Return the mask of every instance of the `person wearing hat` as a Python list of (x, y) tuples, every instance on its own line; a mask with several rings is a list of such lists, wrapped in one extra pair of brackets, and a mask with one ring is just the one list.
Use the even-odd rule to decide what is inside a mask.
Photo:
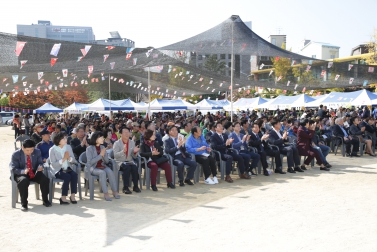
[(41, 151), (41, 155), (43, 162), (46, 162), (49, 156), (49, 149), (53, 146), (53, 142), (51, 141), (50, 140), (50, 132), (46, 130), (42, 130), (40, 133), (41, 137), (42, 137), (42, 141), (36, 145), (36, 148), (40, 150)]
[(77, 128), (73, 128), (73, 129), (70, 136), (67, 138), (67, 144), (70, 144), (73, 139), (77, 137)]

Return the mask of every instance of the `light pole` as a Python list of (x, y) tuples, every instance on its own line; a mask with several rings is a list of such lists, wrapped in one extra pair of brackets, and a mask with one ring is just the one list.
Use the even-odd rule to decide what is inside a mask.
[(150, 77), (150, 67), (148, 67), (148, 101), (149, 99), (148, 106), (148, 120), (150, 117), (150, 110), (151, 96), (151, 92)]
[(232, 35), (231, 38), (232, 42), (231, 43), (231, 92), (230, 90), (231, 98), (231, 113), (230, 111), (231, 118), (231, 122), (233, 122), (233, 87), (234, 69), (234, 32), (234, 23), (237, 18), (238, 20), (238, 16), (236, 15), (233, 15), (231, 16), (232, 24), (231, 30), (232, 28), (231, 35)]
[(110, 79), (110, 74), (108, 75), (109, 83), (109, 100), (110, 114), (110, 120), (112, 120), (111, 111), (111, 87), (110, 82), (111, 84)]

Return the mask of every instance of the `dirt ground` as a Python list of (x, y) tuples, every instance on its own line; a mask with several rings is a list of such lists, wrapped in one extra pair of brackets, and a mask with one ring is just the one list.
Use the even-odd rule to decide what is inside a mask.
[(377, 158), (366, 156), (358, 158), (346, 158), (330, 153), (328, 160), (333, 166), (330, 172), (324, 172), (315, 167), (303, 173), (281, 175), (273, 174), (267, 178), (261, 174), (249, 181), (239, 179), (233, 174), (234, 184), (229, 184), (222, 181), (217, 185), (212, 186), (204, 185), (202, 179), (198, 185), (181, 187), (174, 190), (166, 188), (165, 180), (158, 186), (159, 192), (147, 191), (144, 186), (141, 194), (121, 195), (121, 200), (103, 201), (97, 182), (94, 201), (83, 195), (83, 200), (76, 205), (60, 206), (58, 200), (61, 194), (60, 186), (56, 187), (52, 207), (46, 208), (35, 197), (34, 188), (29, 188), (29, 212), (21, 212), (19, 202), (15, 209), (11, 208), (11, 186), (8, 167), (14, 147), (12, 127), (2, 126), (0, 130), (0, 156), (1, 160), (0, 193), (0, 226), (2, 251), (41, 251), (46, 249), (59, 251), (75, 249), (81, 251), (115, 250), (140, 251), (166, 251), (170, 250), (191, 251), (227, 251), (232, 249), (243, 251), (377, 251), (377, 185), (376, 180)]

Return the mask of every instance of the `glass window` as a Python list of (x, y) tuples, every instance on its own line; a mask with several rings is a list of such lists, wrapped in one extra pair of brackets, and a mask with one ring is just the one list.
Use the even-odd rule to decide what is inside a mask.
[(231, 59), (232, 58), (230, 53), (229, 55), (228, 53), (228, 59)]
[(63, 33), (67, 32), (67, 29), (63, 28), (62, 27), (61, 32), (65, 32)]
[(312, 58), (316, 58), (316, 55), (312, 55)]
[(74, 33), (74, 29), (68, 29), (67, 31), (70, 33)]
[(272, 44), (276, 46), (276, 38), (272, 38), (271, 41)]
[(202, 60), (202, 58), (203, 60), (202, 55), (198, 55), (198, 60)]
[(226, 58), (225, 54), (220, 54), (220, 59), (225, 59)]

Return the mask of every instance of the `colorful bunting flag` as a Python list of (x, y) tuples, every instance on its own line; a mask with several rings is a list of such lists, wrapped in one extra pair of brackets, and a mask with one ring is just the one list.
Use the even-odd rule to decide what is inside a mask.
[(374, 67), (368, 67), (368, 71), (369, 73), (373, 73), (374, 71)]
[(83, 57), (85, 57), (87, 53), (85, 49), (80, 49), (81, 53), (82, 51)]
[(107, 49), (110, 50), (114, 49), (116, 47), (114, 46), (106, 46)]
[(277, 80), (278, 81), (280, 81), (282, 78), (282, 76), (279, 76)]
[(352, 69), (353, 65), (354, 64), (349, 64), (348, 67), (348, 71), (350, 71)]
[(113, 69), (114, 69), (115, 63), (116, 62), (111, 62), (110, 64), (110, 68)]
[(93, 64), (92, 66), (88, 66), (88, 70), (89, 74), (93, 73)]
[(283, 94), (286, 94), (287, 90), (283, 90)]
[(78, 56), (77, 62), (80, 62), (81, 61), (83, 57), (81, 55), (79, 58)]
[(126, 60), (129, 60), (131, 58), (132, 54), (132, 52), (128, 53), (126, 56)]
[(340, 76), (341, 75), (336, 75), (335, 78), (335, 80), (338, 80)]
[(62, 71), (63, 77), (67, 77), (68, 73), (68, 69), (62, 69)]
[(57, 57), (60, 49), (61, 47), (61, 43), (57, 44), (54, 44), (54, 45), (51, 50), (50, 55)]
[(38, 72), (38, 80), (40, 80), (43, 76), (43, 72)]
[(271, 70), (269, 74), (269, 76), (275, 71)]
[(291, 66), (295, 65), (296, 64), (296, 60), (292, 60)]
[(333, 62), (328, 62), (328, 68), (331, 68), (333, 66)]
[(264, 65), (263, 62), (260, 66), (260, 69), (263, 69)]
[(21, 67), (20, 65), (20, 69), (22, 69), (22, 67), (26, 64), (27, 60), (21, 60), (20, 63)]
[(17, 41), (16, 48), (14, 51), (15, 52), (17, 57), (19, 57), (19, 56), (21, 53), (24, 47), (27, 42), (23, 42)]
[(288, 81), (287, 84), (288, 87), (290, 85), (290, 81)]
[(350, 84), (352, 84), (354, 80), (354, 78), (350, 78), (349, 83)]
[(109, 54), (105, 54), (107, 55), (103, 55), (103, 59), (104, 59), (103, 63), (105, 63), (109, 56)]
[(17, 83), (18, 81), (19, 76), (17, 75), (12, 75), (13, 83)]
[(302, 94), (303, 93), (306, 91), (306, 87), (305, 86), (302, 90)]
[(326, 70), (322, 70), (321, 75), (321, 77), (324, 77), (326, 74)]
[(309, 64), (306, 69), (306, 73), (307, 72), (311, 69), (311, 66)]
[[(135, 66), (137, 63), (137, 58), (133, 58), (133, 65)], [(169, 68), (169, 70), (170, 70), (170, 69)]]
[(296, 91), (297, 86), (298, 88), (298, 83), (297, 85), (296, 83), (294, 88)]
[(58, 59), (59, 58), (51, 58), (50, 64), (52, 68), (54, 66)]
[(363, 85), (364, 86), (368, 85), (368, 80), (364, 80)]

